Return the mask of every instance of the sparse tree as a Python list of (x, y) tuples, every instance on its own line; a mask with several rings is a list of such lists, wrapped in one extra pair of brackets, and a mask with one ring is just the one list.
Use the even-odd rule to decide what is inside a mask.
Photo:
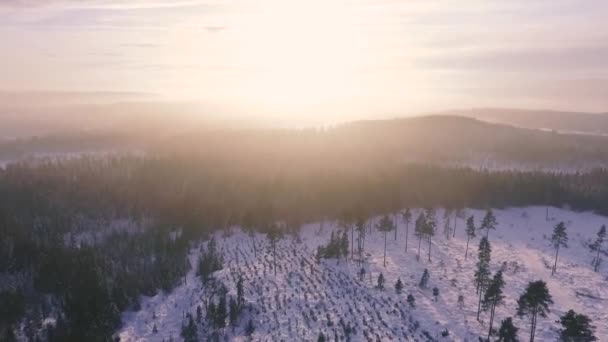
[(591, 323), (591, 319), (583, 314), (579, 314), (570, 309), (565, 315), (561, 317), (559, 322), (563, 328), (560, 331), (560, 339), (564, 342), (589, 342), (598, 341), (594, 334), (595, 328)]
[(485, 228), (486, 232), (486, 238), (489, 238), (489, 231), (491, 230), (495, 230), (497, 225), (497, 221), (492, 210), (488, 208), (485, 215), (479, 228), (479, 229), (484, 230)]
[(464, 220), (466, 217), (467, 212), (465, 209), (461, 208), (460, 208), (456, 210), (455, 214), (453, 232), (453, 237), (455, 237), (457, 224), (458, 219)]
[(567, 244), (568, 238), (564, 222), (560, 222), (555, 226), (551, 240), (554, 247), (556, 251), (554, 265), (552, 269), (552, 276), (556, 273), (557, 266), (557, 262), (560, 246), (567, 248)]
[(495, 312), (496, 307), (504, 304), (504, 298), (503, 291), (504, 283), (502, 271), (499, 270), (494, 276), (487, 289), (483, 300), (482, 305), (484, 311), (490, 311), (490, 320), (489, 325), (488, 340), (490, 339), (492, 332), (494, 318)]
[(365, 273), (366, 273), (364, 268), (362, 267), (359, 272), (359, 276), (361, 282), (362, 281), (364, 280)]
[(386, 266), (386, 257), (387, 237), (387, 233), (395, 229), (393, 221), (392, 221), (388, 215), (385, 215), (380, 221), (377, 226), (378, 230), (384, 233), (384, 253), (383, 264), (385, 268)]
[(594, 271), (597, 273), (602, 262), (601, 256), (601, 252), (606, 236), (606, 226), (604, 225), (603, 224), (597, 234), (597, 237), (593, 244), (590, 245), (592, 251), (596, 251), (596, 255), (594, 259), (592, 261), (592, 266), (594, 267)]
[(549, 305), (554, 303), (545, 282), (539, 279), (538, 281), (530, 282), (525, 291), (518, 300), (517, 314), (521, 317), (525, 316), (529, 316), (531, 320), (530, 342), (534, 341), (536, 327), (537, 325), (537, 320), (538, 316), (545, 317), (548, 310)]
[(282, 237), (282, 232), (279, 226), (275, 224), (274, 224), (269, 227), (269, 228), (267, 232), (266, 231), (267, 238), (271, 246), (273, 255), (273, 264), (274, 274), (276, 277), (276, 246)]
[(465, 252), (465, 260), (467, 260), (468, 254), (468, 248), (470, 240), (470, 239), (475, 238), (475, 231), (476, 229), (473, 215), (471, 215), (467, 220), (467, 229), (466, 227), (467, 242)]
[(519, 338), (517, 336), (518, 328), (514, 326), (513, 321), (511, 316), (502, 321), (498, 333), (498, 342), (519, 342)]

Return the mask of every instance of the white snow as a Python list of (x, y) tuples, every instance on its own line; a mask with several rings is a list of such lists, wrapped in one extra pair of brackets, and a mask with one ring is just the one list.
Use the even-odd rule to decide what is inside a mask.
[[(299, 238), (287, 235), (277, 247), (278, 275), (272, 273), (272, 255), (263, 236), (257, 235), (258, 255), (254, 257), (251, 238), (237, 230), (229, 236), (217, 235), (218, 244), (225, 257), (225, 268), (214, 275), (229, 288), (229, 295), (235, 295), (236, 278), (241, 273), (245, 280), (245, 298), (253, 309), (247, 310), (236, 329), (226, 328), (224, 332), (229, 340), (245, 341), (244, 328), (250, 317), (256, 325), (253, 341), (315, 340), (321, 331), (331, 340), (335, 330), (339, 336), (344, 335), (339, 320), (354, 327), (353, 341), (366, 340), (366, 335), (372, 340), (428, 340), (423, 331), (440, 341), (476, 341), (479, 336), (487, 337), (489, 313), (481, 313), (481, 323), (476, 320), (477, 298), (473, 281), (479, 238), (485, 232), (477, 231), (478, 237), (470, 242), (468, 260), (464, 260), (466, 240), (463, 220), (458, 219), (456, 237), (446, 240), (443, 232), (443, 210), (437, 210), (438, 229), (432, 244), (432, 262), (427, 261), (427, 244), (423, 241), (420, 262), (416, 257), (418, 244), (411, 222), (408, 252), (404, 252), (405, 242), (405, 224), (400, 220), (396, 242), (393, 233), (388, 234), (387, 267), (383, 267), (383, 234), (374, 230), (367, 235), (365, 246), (367, 257), (363, 265), (367, 272), (363, 281), (359, 281), (360, 262), (325, 260), (318, 266), (313, 259), (316, 247), (327, 242), (335, 226), (328, 222), (303, 225)], [(492, 248), (492, 273), (504, 266), (506, 304), (497, 308), (494, 326), (497, 330), (502, 319), (513, 315), (520, 339), (526, 340), (529, 333), (529, 319), (516, 317), (517, 300), (529, 282), (542, 279), (546, 281), (554, 301), (547, 318), (539, 318), (536, 337), (539, 342), (557, 340), (558, 318), (569, 309), (588, 315), (596, 327), (596, 335), (600, 341), (608, 341), (608, 264), (596, 274), (590, 264), (593, 254), (588, 247), (602, 224), (608, 223), (608, 218), (589, 213), (580, 213), (554, 208), (549, 209), (550, 219), (546, 220), (546, 207), (531, 207), (494, 210), (499, 224), (497, 230), (489, 232)], [(193, 269), (186, 277), (187, 281), (171, 293), (143, 299), (141, 311), (126, 313), (123, 318), (124, 325), (119, 334), (121, 341), (178, 341), (184, 315), (188, 312), (194, 314), (204, 295), (205, 290)], [(553, 228), (561, 220), (568, 226), (569, 247), (560, 249), (557, 274), (550, 276), (555, 253), (549, 241)], [(419, 289), (418, 283), (425, 268), (431, 272), (428, 289)], [(375, 288), (377, 277), (381, 271), (386, 279), (384, 291)], [(399, 276), (405, 285), (403, 294), (395, 294), (394, 285)], [(467, 215), (474, 214), (478, 226), (485, 212), (478, 210), (467, 210)], [(416, 307), (412, 310), (406, 301), (409, 292), (416, 298)], [(192, 265), (196, 264), (199, 253), (196, 246), (189, 257)], [(461, 293), (465, 299), (464, 310), (459, 308), (457, 301)], [(433, 297), (431, 288), (439, 287), (440, 294), (436, 302)], [(449, 330), (449, 337), (440, 336), (443, 329)], [(334, 324), (328, 327), (327, 313)], [(413, 210), (413, 222), (419, 210)], [(155, 324), (159, 333), (151, 332)], [(201, 337), (206, 333), (199, 327)]]

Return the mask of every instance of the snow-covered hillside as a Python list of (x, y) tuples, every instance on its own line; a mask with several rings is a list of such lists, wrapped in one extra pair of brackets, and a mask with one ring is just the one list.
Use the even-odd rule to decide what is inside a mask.
[[(384, 234), (373, 229), (367, 235), (365, 245), (366, 259), (362, 265), (356, 261), (323, 260), (317, 265), (314, 252), (319, 244), (326, 244), (336, 225), (329, 222), (305, 225), (298, 236), (285, 236), (277, 246), (277, 277), (273, 272), (273, 258), (264, 235), (257, 235), (258, 252), (255, 258), (251, 237), (236, 229), (230, 234), (218, 234), (216, 238), (225, 259), (225, 268), (214, 275), (229, 288), (229, 295), (235, 295), (238, 276), (243, 275), (247, 308), (237, 328), (226, 328), (224, 332), (227, 340), (245, 341), (245, 325), (251, 319), (256, 327), (252, 337), (256, 341), (287, 341), (316, 340), (321, 332), (331, 340), (336, 336), (344, 341), (346, 327), (352, 328), (351, 341), (402, 341), (406, 340), (477, 341), (478, 337), (487, 335), (489, 314), (482, 312), (481, 322), (477, 322), (477, 298), (473, 281), (480, 233), (470, 244), (468, 260), (464, 260), (466, 242), (465, 223), (461, 218), (457, 221), (456, 238), (446, 239), (443, 233), (443, 210), (437, 210), (437, 232), (433, 239), (431, 255), (432, 261), (428, 261), (427, 246), (423, 241), (420, 261), (416, 259), (418, 244), (410, 223), (409, 250), (405, 252), (405, 225), (400, 219), (396, 241), (392, 232), (388, 234), (387, 266), (383, 267)], [(588, 247), (602, 224), (608, 223), (608, 219), (597, 215), (550, 208), (548, 221), (545, 207), (494, 210), (499, 224), (497, 230), (489, 232), (492, 251), (491, 267), (493, 273), (502, 267), (504, 271), (506, 300), (504, 305), (497, 308), (494, 326), (497, 330), (502, 319), (513, 315), (521, 340), (527, 340), (530, 327), (529, 319), (516, 317), (517, 300), (530, 281), (545, 280), (554, 301), (547, 318), (539, 318), (536, 336), (537, 341), (553, 341), (557, 339), (558, 318), (570, 309), (589, 316), (596, 327), (596, 335), (600, 341), (608, 341), (608, 266), (604, 266), (599, 273), (594, 272), (590, 264), (593, 254)], [(119, 333), (121, 341), (180, 341), (181, 326), (187, 313), (196, 314), (197, 306), (203, 306), (206, 291), (192, 269), (183, 284), (171, 293), (143, 299), (141, 311), (126, 313), (123, 318), (123, 327)], [(557, 274), (551, 277), (551, 268), (555, 252), (549, 240), (554, 226), (560, 221), (566, 222), (570, 247), (560, 250)], [(429, 286), (424, 290), (417, 285), (425, 268), (430, 272)], [(467, 210), (467, 216), (473, 214), (478, 227), (484, 212), (477, 210)], [(386, 278), (385, 290), (375, 288), (380, 272)], [(405, 285), (402, 294), (396, 294), (394, 285), (399, 277)], [(191, 251), (190, 262), (195, 265), (200, 252), (198, 246)], [(414, 296), (416, 304), (413, 309), (406, 300), (409, 293)], [(362, 266), (366, 271), (362, 281), (358, 275)], [(439, 288), (439, 295), (435, 301), (432, 289)], [(458, 304), (459, 295), (464, 296), (464, 306)], [(206, 332), (199, 328), (201, 338)]]

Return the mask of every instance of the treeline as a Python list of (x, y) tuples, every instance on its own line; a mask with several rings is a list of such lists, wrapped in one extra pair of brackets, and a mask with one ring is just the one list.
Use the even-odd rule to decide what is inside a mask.
[[(108, 341), (120, 324), (120, 313), (129, 308), (137, 309), (139, 295), (153, 295), (158, 289), (169, 290), (176, 285), (189, 268), (186, 256), (192, 242), (215, 230), (238, 224), (251, 230), (266, 230), (280, 220), (282, 229), (297, 229), (303, 223), (321, 219), (339, 219), (346, 210), (359, 219), (395, 211), (405, 207), (444, 207), (448, 208), (547, 205), (562, 206), (608, 214), (608, 172), (602, 170), (584, 174), (559, 174), (508, 172), (493, 173), (390, 162), (375, 163), (370, 160), (323, 159), (319, 161), (306, 155), (298, 163), (283, 163), (284, 159), (264, 155), (241, 157), (220, 158), (184, 157), (130, 157), (80, 158), (50, 162), (30, 162), (11, 165), (0, 171), (0, 291), (0, 298), (11, 304), (11, 310), (0, 316), (0, 337), (10, 340), (18, 328), (34, 340), (67, 341)], [(41, 321), (51, 317), (56, 323), (44, 328)], [(118, 222), (124, 222), (123, 228), (116, 228)]]

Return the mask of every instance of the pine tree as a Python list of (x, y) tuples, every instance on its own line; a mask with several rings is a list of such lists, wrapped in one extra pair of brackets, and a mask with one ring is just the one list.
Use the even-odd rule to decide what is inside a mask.
[(395, 229), (393, 221), (392, 221), (388, 215), (385, 215), (380, 221), (377, 227), (378, 230), (384, 233), (384, 259), (383, 264), (385, 268), (386, 266), (386, 257), (387, 237), (387, 233)]
[(476, 290), (479, 296), (478, 305), (477, 319), (479, 319), (481, 308), (482, 295), (487, 285), (490, 275), (490, 270), (489, 265), (491, 258), (491, 245), (486, 237), (482, 237), (479, 247), (478, 256), (477, 269), (474, 276), (475, 276)]
[(428, 209), (425, 214), (426, 218), (426, 223), (424, 233), (428, 240), (428, 260), (430, 263), (431, 259), (431, 256), (432, 238), (435, 234), (437, 224), (435, 216), (435, 213), (433, 209)]
[(486, 231), (486, 238), (489, 238), (489, 231), (491, 230), (495, 230), (497, 225), (497, 221), (491, 209), (488, 209), (483, 219), (479, 229), (485, 229)]
[(427, 287), (430, 276), (428, 269), (424, 269), (424, 271), (420, 281), (419, 286), (421, 288), (425, 288)]
[(237, 305), (239, 312), (243, 309), (245, 302), (244, 295), (243, 280), (242, 276), (239, 275), (239, 276), (236, 287), (237, 291)]
[(601, 256), (601, 252), (606, 236), (606, 226), (604, 225), (603, 224), (597, 234), (597, 237), (593, 244), (590, 245), (592, 251), (596, 251), (597, 253), (595, 258), (593, 259), (592, 264), (593, 267), (595, 272), (598, 272), (600, 266), (602, 262)]
[(250, 336), (254, 333), (255, 329), (255, 327), (252, 320), (250, 319), (247, 324), (245, 332), (246, 336)]
[(467, 227), (466, 229), (467, 241), (465, 253), (465, 260), (467, 259), (468, 255), (469, 240), (476, 237), (475, 232), (476, 229), (473, 215), (471, 215), (467, 220)]
[(591, 320), (586, 315), (578, 314), (572, 310), (569, 310), (565, 315), (560, 318), (560, 323), (562, 327), (560, 334), (561, 341), (568, 342), (589, 342), (598, 341), (594, 334), (595, 327), (591, 325)]
[(526, 316), (530, 316), (531, 322), (530, 342), (534, 341), (536, 327), (537, 325), (537, 318), (539, 315), (544, 318), (548, 310), (548, 306), (553, 303), (552, 298), (544, 281), (541, 280), (529, 283), (525, 291), (518, 300), (517, 314), (521, 317)]
[(342, 235), (340, 241), (340, 255), (346, 259), (347, 259), (348, 253), (348, 237), (347, 232), (346, 230), (342, 232)]
[(356, 227), (358, 235), (358, 247), (357, 249), (360, 263), (364, 262), (363, 261), (364, 244), (365, 234), (365, 220), (360, 218), (357, 222)]
[(415, 308), (415, 299), (413, 295), (412, 294), (408, 294), (407, 299), (407, 301), (411, 308)]
[(552, 275), (554, 275), (556, 271), (557, 266), (557, 262), (560, 246), (567, 248), (567, 244), (568, 238), (564, 222), (560, 222), (555, 226), (551, 240), (554, 247), (556, 251), (554, 265), (552, 269)]
[(237, 325), (239, 313), (239, 308), (237, 302), (234, 298), (231, 297), (229, 303), (229, 318), (230, 324), (233, 328)]
[(225, 327), (226, 325), (226, 319), (228, 315), (228, 312), (226, 300), (226, 296), (222, 295), (216, 308), (216, 310), (214, 320), (215, 327), (220, 329)]
[(438, 299), (439, 293), (439, 289), (436, 287), (434, 287), (432, 291), (433, 291), (434, 300), (437, 301)]
[(399, 277), (395, 285), (395, 289), (397, 294), (401, 294), (401, 293), (403, 289), (403, 284), (400, 278)]
[(326, 339), (323, 333), (320, 333), (318, 337), (317, 342), (326, 342)]
[(483, 300), (482, 305), (484, 311), (490, 311), (490, 320), (489, 325), (488, 340), (490, 339), (492, 332), (493, 323), (495, 312), (496, 307), (504, 304), (504, 297), (503, 292), (504, 282), (503, 278), (502, 271), (499, 270), (494, 276), (487, 289)]
[(419, 237), (419, 242), (417, 258), (418, 260), (420, 259), (421, 247), (421, 243), (422, 239), (425, 235), (426, 225), (426, 220), (425, 215), (421, 212), (415, 222), (415, 236)]
[(377, 279), (377, 288), (381, 290), (385, 289), (384, 288), (384, 284), (385, 280), (383, 275), (384, 274), (380, 273)]
[(511, 316), (502, 321), (498, 333), (498, 342), (520, 342), (517, 336), (518, 328), (514, 326)]
[(409, 208), (405, 208), (407, 209), (402, 213), (402, 217), (403, 221), (405, 224), (406, 231), (405, 236), (405, 252), (407, 252), (408, 245), (409, 229), (409, 225), (411, 221), (412, 217), (412, 214)]
[(444, 233), (446, 240), (449, 240), (452, 234), (451, 217), (453, 211), (450, 209), (446, 208), (444, 211)]

